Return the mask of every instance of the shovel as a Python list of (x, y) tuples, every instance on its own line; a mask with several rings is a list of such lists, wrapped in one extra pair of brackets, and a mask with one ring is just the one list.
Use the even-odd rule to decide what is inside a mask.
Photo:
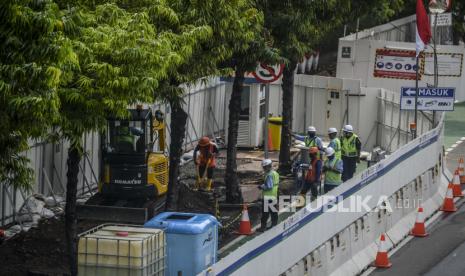
[[(211, 162), (211, 157), (207, 162), (205, 166), (205, 170), (201, 178), (200, 177), (196, 183), (196, 189), (204, 189), (205, 185), (206, 187), (207, 174), (209, 166)], [(197, 165), (197, 175), (200, 176), (200, 165)]]

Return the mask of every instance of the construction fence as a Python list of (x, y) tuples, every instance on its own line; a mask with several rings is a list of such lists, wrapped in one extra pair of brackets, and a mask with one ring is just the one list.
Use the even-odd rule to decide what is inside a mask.
[[(377, 145), (390, 153), (412, 139), (407, 126), (413, 119), (412, 111), (400, 111), (398, 93), (379, 88), (366, 88), (360, 86), (360, 80), (356, 80), (306, 75), (295, 75), (293, 131), (304, 133), (309, 124), (317, 127), (319, 135), (326, 137), (326, 130), (330, 127), (341, 129), (344, 124), (351, 123), (363, 142), (363, 150), (370, 151)], [(233, 83), (212, 77), (206, 81), (187, 87), (184, 99), (184, 108), (189, 115), (187, 123), (184, 145), (186, 151), (191, 150), (202, 135), (221, 138), (216, 141), (220, 144), (225, 142), (228, 123), (228, 106)], [(30, 158), (35, 174), (35, 181), (32, 191), (15, 191), (10, 187), (0, 183), (0, 226), (12, 223), (16, 213), (23, 203), (25, 198), (32, 193), (64, 195), (66, 185), (66, 165), (68, 146), (67, 140), (56, 144), (44, 143), (31, 143), (31, 147), (25, 154)], [(100, 173), (100, 134), (90, 133), (83, 137), (82, 143), (85, 151), (80, 167), (78, 190), (79, 195), (95, 192)], [(249, 80), (246, 84), (250, 99), (241, 101), (250, 104), (246, 109), (249, 115), (249, 129), (245, 134), (255, 137), (243, 139), (255, 141), (253, 147), (262, 146), (264, 118), (259, 115), (263, 103), (262, 99), (263, 85)], [(270, 85), (270, 113), (277, 117), (282, 113), (282, 90), (279, 82)], [(166, 139), (169, 146), (170, 138), (170, 110), (169, 105), (161, 103), (151, 105), (154, 110), (159, 109), (166, 114), (167, 135)], [(419, 119), (419, 133), (423, 133), (431, 129), (430, 114), (420, 114)]]

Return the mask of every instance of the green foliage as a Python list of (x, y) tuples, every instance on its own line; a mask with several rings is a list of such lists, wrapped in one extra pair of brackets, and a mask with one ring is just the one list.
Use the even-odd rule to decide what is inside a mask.
[(0, 2), (0, 107), (0, 127), (2, 131), (0, 135), (0, 182), (26, 188), (31, 186), (32, 178), (32, 171), (26, 167), (27, 159), (19, 153), (28, 148), (28, 138), (37, 138), (46, 133), (51, 122), (56, 122), (60, 106), (60, 102), (56, 92), (59, 87), (61, 73), (58, 68), (70, 62), (69, 57), (66, 53), (71, 47), (64, 42), (63, 25), (63, 14), (54, 2), (47, 0), (40, 1), (24, 0), (6, 0)]
[(157, 32), (155, 26), (151, 22), (147, 12), (131, 12), (121, 8), (114, 4), (103, 4), (95, 7), (95, 11), (84, 7), (67, 10), (69, 16), (81, 24), (76, 35), (68, 37), (69, 42), (72, 46), (71, 55), (76, 56), (76, 62), (60, 69), (67, 72), (63, 79), (58, 94), (61, 104), (61, 116), (57, 125), (64, 136), (73, 141), (78, 142), (83, 133), (99, 129), (110, 114), (118, 116), (125, 116), (127, 106), (139, 102), (148, 102), (152, 100), (160, 79), (166, 77), (166, 71), (171, 67), (179, 63), (183, 55), (174, 51), (171, 46), (173, 41), (184, 34), (176, 36), (162, 32)]
[(458, 44), (459, 40), (465, 42), (465, 2), (463, 1), (459, 1), (455, 0), (457, 1), (452, 1), (452, 8), (451, 8), (453, 16), (453, 30), (454, 40), (455, 44)]

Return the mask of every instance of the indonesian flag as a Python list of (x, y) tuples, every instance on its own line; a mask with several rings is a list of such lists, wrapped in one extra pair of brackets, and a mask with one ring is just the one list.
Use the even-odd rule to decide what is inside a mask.
[(416, 56), (418, 57), (419, 53), (425, 49), (425, 47), (429, 42), (431, 38), (431, 30), (429, 20), (423, 2), (423, 0), (417, 0), (416, 13)]

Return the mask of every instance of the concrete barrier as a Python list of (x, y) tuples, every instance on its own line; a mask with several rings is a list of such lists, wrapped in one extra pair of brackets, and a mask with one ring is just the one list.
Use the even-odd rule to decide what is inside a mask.
[[(380, 234), (385, 232), (389, 249), (403, 240), (408, 234), (415, 220), (416, 209), (421, 202), (426, 217), (430, 217), (440, 207), (447, 188), (447, 178), (442, 174), (444, 164), (443, 153), (443, 125), (442, 121), (437, 127), (405, 145), (384, 160), (330, 192), (329, 195), (338, 196), (333, 205), (338, 208), (349, 204), (350, 200), (358, 196), (365, 198), (370, 195), (383, 196), (382, 201), (372, 200), (367, 203), (371, 211), (360, 210), (348, 212), (332, 212), (319, 207), (327, 207), (332, 203), (319, 202), (316, 210), (302, 209), (275, 227), (238, 248), (200, 275), (355, 275), (366, 269), (375, 258)], [(391, 206), (392, 212), (387, 210), (387, 206)]]

